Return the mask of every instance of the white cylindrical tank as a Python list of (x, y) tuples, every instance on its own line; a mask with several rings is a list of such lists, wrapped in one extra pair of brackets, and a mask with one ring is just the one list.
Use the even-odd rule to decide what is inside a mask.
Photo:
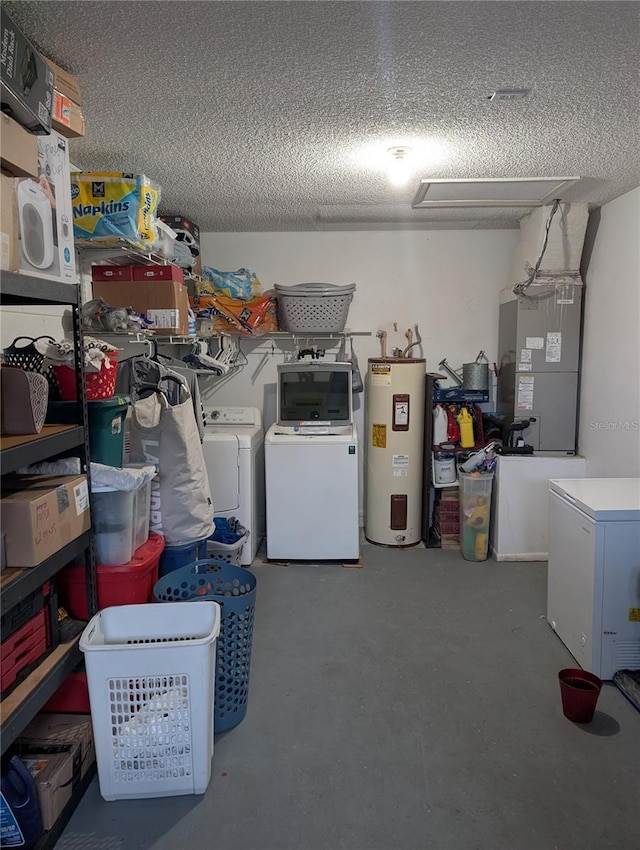
[(420, 542), (421, 532), (423, 477), (423, 448), (425, 404), (426, 359), (381, 358), (368, 360), (366, 396), (367, 412), (366, 475), (366, 508), (365, 537), (369, 542), (396, 547), (411, 546)]

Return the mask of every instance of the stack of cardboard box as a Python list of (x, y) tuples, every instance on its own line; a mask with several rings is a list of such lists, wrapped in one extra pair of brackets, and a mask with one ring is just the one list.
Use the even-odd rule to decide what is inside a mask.
[(189, 331), (189, 306), (187, 289), (184, 284), (184, 275), (181, 267), (170, 265), (128, 266), (96, 265), (92, 266), (93, 298), (102, 298), (110, 307), (130, 307), (136, 312), (146, 315), (153, 324), (151, 329), (157, 334), (172, 335), (187, 335)]
[(81, 94), (78, 80), (42, 56), (3, 10), (1, 23), (3, 51), (0, 80), (2, 123), (0, 198), (2, 212), (0, 224), (0, 269), (71, 283), (76, 283), (73, 217), (71, 204), (68, 138), (84, 135), (84, 120), (81, 110)]

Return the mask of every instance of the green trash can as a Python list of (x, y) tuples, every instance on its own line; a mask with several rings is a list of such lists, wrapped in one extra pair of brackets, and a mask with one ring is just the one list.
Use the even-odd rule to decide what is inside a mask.
[[(130, 396), (121, 394), (107, 399), (88, 401), (88, 414), (90, 449), (90, 461), (116, 467), (122, 467), (124, 443), (124, 422), (130, 402)], [(76, 422), (77, 402), (53, 401), (49, 403), (46, 422), (54, 424), (70, 424)]]

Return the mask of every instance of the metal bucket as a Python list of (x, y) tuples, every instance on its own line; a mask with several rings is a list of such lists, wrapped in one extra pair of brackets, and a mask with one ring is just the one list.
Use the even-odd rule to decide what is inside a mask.
[(475, 361), (476, 362), (463, 364), (463, 387), (466, 389), (479, 390), (488, 390), (489, 386), (489, 365), (484, 351), (481, 351)]

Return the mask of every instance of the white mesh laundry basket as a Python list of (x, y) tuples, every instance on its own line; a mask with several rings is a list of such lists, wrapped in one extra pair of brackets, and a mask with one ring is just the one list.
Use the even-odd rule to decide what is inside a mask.
[(230, 544), (226, 544), (212, 539), (207, 539), (207, 557), (217, 559), (233, 565), (240, 565), (244, 545), (249, 537), (249, 531), (245, 531), (243, 535), (234, 543)]
[(204, 793), (210, 780), (213, 749), (213, 705), (216, 641), (220, 628), (220, 608), (216, 602), (203, 601), (196, 605), (186, 602), (169, 605), (147, 604), (112, 607), (98, 612), (85, 628), (79, 644), (85, 658), (101, 796), (106, 800), (157, 797)]
[(344, 330), (349, 308), (355, 289), (355, 284), (341, 286), (325, 283), (303, 283), (292, 286), (274, 285), (278, 300), (279, 320), (281, 329), (294, 333), (339, 333)]

